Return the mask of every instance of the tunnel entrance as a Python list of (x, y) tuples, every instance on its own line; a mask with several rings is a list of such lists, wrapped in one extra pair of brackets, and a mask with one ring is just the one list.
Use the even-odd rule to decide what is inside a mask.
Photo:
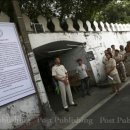
[[(79, 43), (66, 41), (60, 41), (58, 42), (50, 43), (42, 46), (38, 48), (34, 49), (34, 51), (38, 65), (41, 75), (45, 88), (50, 104), (53, 110), (57, 113), (63, 109), (62, 106), (62, 104), (60, 92), (57, 86), (58, 86), (56, 82), (52, 76), (51, 71), (52, 67), (54, 64), (54, 60), (56, 57), (60, 57), (61, 61), (61, 62), (66, 68), (69, 73), (69, 75), (71, 74), (75, 74), (75, 70), (77, 65), (76, 60), (79, 58), (85, 59), (85, 54), (86, 54), (85, 50), (83, 46), (83, 43)], [(71, 84), (70, 83), (72, 91), (74, 97), (76, 96), (74, 96), (76, 92), (75, 92), (79, 85), (76, 82), (76, 86)], [(76, 89), (74, 88), (77, 87)]]

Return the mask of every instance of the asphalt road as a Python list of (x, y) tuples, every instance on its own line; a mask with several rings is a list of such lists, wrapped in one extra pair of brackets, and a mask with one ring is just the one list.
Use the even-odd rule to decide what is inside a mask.
[(99, 109), (81, 123), (77, 125), (74, 129), (89, 129), (87, 130), (94, 129), (105, 129), (103, 130), (112, 129), (119, 129), (121, 130), (128, 129), (130, 130), (130, 84), (129, 84), (119, 93), (121, 94), (117, 95), (110, 100)]

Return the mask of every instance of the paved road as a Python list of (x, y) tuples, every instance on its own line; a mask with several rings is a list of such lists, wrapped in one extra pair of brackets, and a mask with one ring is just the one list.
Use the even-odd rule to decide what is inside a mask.
[(130, 84), (129, 84), (119, 93), (121, 94), (117, 95), (104, 105), (98, 110), (92, 114), (89, 118), (84, 120), (85, 121), (81, 123), (73, 129), (105, 129), (122, 129), (120, 130), (128, 129), (130, 130)]

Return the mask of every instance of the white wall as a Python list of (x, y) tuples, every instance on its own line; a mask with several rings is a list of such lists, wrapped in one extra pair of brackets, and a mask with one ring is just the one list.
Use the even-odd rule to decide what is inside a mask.
[(0, 108), (0, 128), (1, 130), (8, 129), (12, 129), (17, 128), (24, 124), (25, 123), (27, 123), (36, 118), (40, 115), (39, 107), (38, 105), (38, 101), (36, 95), (31, 95), (33, 96), (26, 97), (24, 98), (9, 104), (4, 106)]
[[(88, 69), (91, 70), (92, 70), (89, 60), (86, 55), (87, 54), (85, 50), (86, 49), (82, 47), (78, 47), (76, 48), (75, 48), (65, 53), (60, 56), (62, 64), (65, 66), (69, 73), (69, 74), (73, 74), (72, 75), (76, 73), (76, 69), (77, 65), (78, 65), (76, 61), (77, 61), (77, 59), (81, 58), (85, 64), (86, 64)], [(90, 72), (91, 82), (92, 80), (91, 84), (94, 85), (95, 85), (95, 78), (92, 72), (91, 74)]]
[(42, 33), (38, 34), (28, 34), (32, 47), (32, 49), (34, 49), (38, 47), (52, 42), (59, 41), (73, 41), (82, 43), (86, 41), (85, 36), (84, 38), (84, 33)]
[(77, 66), (76, 60), (79, 58), (82, 58), (86, 65), (87, 63), (87, 59), (86, 61), (85, 55), (86, 53), (84, 48), (78, 47), (76, 48), (75, 48), (65, 53), (60, 56), (62, 62), (65, 66), (68, 71), (75, 70)]
[[(86, 49), (85, 47), (86, 52), (89, 51), (93, 51), (94, 54), (96, 59), (95, 60), (90, 62), (95, 78), (95, 79), (97, 83), (104, 80), (105, 75), (104, 70), (104, 68), (102, 62), (102, 58), (104, 54), (104, 50), (111, 46), (113, 44), (115, 45), (117, 49), (119, 49), (119, 45), (121, 45), (121, 44), (125, 46), (127, 41), (130, 40), (130, 32), (91, 32), (83, 33), (79, 32), (81, 33), (49, 33), (33, 34), (29, 34), (29, 38), (33, 49), (47, 44), (56, 41), (62, 41), (66, 40), (69, 41), (73, 41), (82, 43), (86, 42)], [(78, 57), (76, 50), (71, 52), (68, 52), (68, 57), (65, 55), (61, 57), (66, 61), (70, 58), (69, 62), (66, 62), (64, 63), (68, 70), (73, 69), (73, 65), (75, 68), (75, 64), (74, 60)]]

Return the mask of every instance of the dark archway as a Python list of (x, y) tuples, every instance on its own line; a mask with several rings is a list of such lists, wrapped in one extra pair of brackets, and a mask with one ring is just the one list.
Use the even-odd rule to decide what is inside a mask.
[(54, 42), (46, 44), (35, 49), (34, 50), (34, 51), (38, 65), (41, 75), (46, 91), (50, 104), (52, 108), (56, 113), (62, 110), (62, 104), (60, 95), (61, 94), (56, 91), (56, 87), (53, 79), (51, 75), (51, 69), (54, 63), (54, 58), (58, 56), (59, 57), (64, 54), (70, 53), (70, 52), (78, 47), (83, 48), (83, 43), (74, 42), (70, 41), (56, 41), (58, 42)]
[(58, 41), (49, 43), (39, 47), (35, 49), (34, 50), (35, 55), (37, 60), (43, 59), (44, 58), (48, 58), (61, 55), (61, 54), (66, 52), (79, 46), (80, 46), (80, 47), (84, 45), (85, 43), (74, 42), (72, 41), (68, 41), (62, 40), (64, 41)]

